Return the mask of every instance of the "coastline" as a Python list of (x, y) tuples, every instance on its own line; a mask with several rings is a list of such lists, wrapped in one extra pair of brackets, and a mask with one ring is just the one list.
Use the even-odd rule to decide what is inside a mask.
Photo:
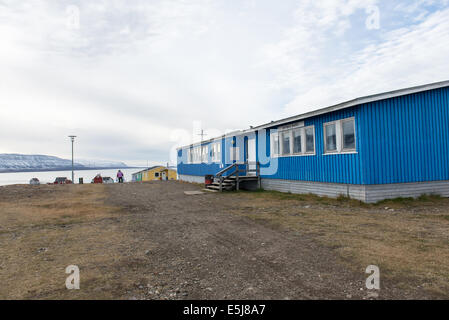
[[(9, 170), (0, 169), (0, 174), (3, 173), (17, 173), (38, 172), (46, 172), (67, 171), (71, 171), (73, 167), (60, 167), (56, 168), (45, 168), (47, 169), (39, 168), (22, 169), (14, 170)], [(98, 170), (102, 170), (123, 169), (143, 169), (146, 167), (119, 167), (113, 166), (115, 167), (74, 167), (73, 171), (79, 171)]]

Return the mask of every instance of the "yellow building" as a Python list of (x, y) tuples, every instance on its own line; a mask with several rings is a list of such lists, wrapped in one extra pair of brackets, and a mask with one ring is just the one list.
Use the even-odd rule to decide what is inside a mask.
[(155, 166), (150, 168), (149, 168), (133, 174), (133, 181), (139, 182), (142, 181), (169, 180), (177, 180), (177, 171), (163, 166)]

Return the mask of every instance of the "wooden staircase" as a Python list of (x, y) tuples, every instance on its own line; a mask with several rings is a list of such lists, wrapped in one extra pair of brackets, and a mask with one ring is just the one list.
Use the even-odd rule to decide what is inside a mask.
[[(206, 189), (218, 191), (227, 191), (240, 190), (241, 186), (247, 184), (248, 182), (257, 183), (257, 189), (260, 189), (260, 162), (245, 162), (243, 163), (235, 163), (222, 170), (215, 175), (213, 183), (209, 185), (206, 185)], [(250, 167), (255, 165), (255, 169)], [(226, 176), (225, 173), (229, 173)]]

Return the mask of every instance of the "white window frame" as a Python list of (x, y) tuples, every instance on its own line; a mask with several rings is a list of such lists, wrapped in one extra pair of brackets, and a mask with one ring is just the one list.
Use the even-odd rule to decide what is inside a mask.
[[(271, 157), (282, 157), (305, 156), (311, 156), (316, 155), (316, 142), (315, 125), (309, 126), (290, 126), (279, 130), (271, 135)], [(294, 153), (293, 149), (294, 149), (293, 131), (297, 131), (298, 130), (300, 131), (301, 143), (301, 153)], [(312, 129), (313, 135), (313, 141), (314, 151), (306, 151), (306, 129)], [(290, 143), (290, 154), (284, 154), (283, 147), (283, 135), (287, 133), (290, 138), (289, 145)], [(274, 145), (273, 143), (275, 134), (278, 136), (279, 146), (279, 153), (277, 156), (274, 152)]]
[[(324, 150), (325, 154), (333, 154), (341, 152), (341, 145), (340, 132), (340, 128), (341, 124), (339, 120), (335, 121), (328, 122), (323, 124), (323, 134)], [(327, 144), (326, 137), (327, 139), (326, 131), (326, 127), (331, 125), (335, 125), (336, 148), (335, 150), (328, 150), (327, 148)]]
[(208, 145), (201, 145), (200, 148), (200, 163), (208, 163)]
[(187, 150), (189, 150), (189, 157), (188, 159), (190, 164), (200, 164), (202, 160), (202, 149), (201, 145), (195, 145), (197, 146), (193, 146)]
[[(346, 118), (341, 120), (341, 148), (342, 152), (346, 153), (351, 152), (355, 152), (357, 148), (356, 130), (355, 121), (355, 117), (349, 117), (351, 118)], [(354, 148), (344, 148), (344, 143), (343, 128), (343, 124), (344, 122), (348, 122), (351, 121), (353, 122), (354, 134)]]
[(187, 159), (186, 160), (187, 164), (191, 164), (191, 160), (190, 155), (191, 157), (191, 151), (190, 146), (187, 150), (186, 148), (186, 155)]
[(238, 162), (240, 158), (240, 148), (238, 147), (231, 146), (230, 149), (230, 161), (234, 161)]
[[(315, 126), (313, 125), (309, 126), (307, 126), (303, 128), (303, 146), (304, 144), (303, 151), (303, 155), (316, 155), (316, 139)], [(313, 151), (307, 151), (307, 146), (306, 133), (306, 129), (312, 129), (313, 137)]]
[[(357, 139), (356, 132), (355, 117), (346, 118), (337, 120), (329, 122), (323, 123), (323, 139), (324, 155), (344, 154), (357, 153)], [(348, 149), (343, 148), (343, 131), (342, 124), (349, 121), (353, 121), (354, 129), (355, 148)], [(326, 126), (330, 125), (335, 124), (336, 134), (336, 150), (332, 151), (328, 151), (326, 143)]]
[[(279, 141), (280, 145), (279, 146), (280, 152), (280, 156), (291, 156), (292, 154), (292, 130), (290, 129), (286, 130), (284, 130), (280, 132), (279, 137)], [(290, 152), (286, 154), (284, 154), (284, 135), (288, 136), (289, 138), (289, 146)]]
[[(295, 127), (297, 128), (292, 128), (291, 133), (292, 145), (291, 149), (292, 155), (302, 155), (305, 150), (304, 142), (305, 138), (305, 134), (304, 129), (303, 127)], [(299, 131), (299, 135), (301, 143), (301, 148), (300, 152), (295, 152), (294, 149), (294, 133), (295, 131)]]
[[(270, 133), (270, 157), (275, 158), (280, 157), (281, 155), (281, 148), (279, 136), (279, 132), (277, 131)], [(277, 152), (274, 148), (274, 143), (275, 137), (277, 137), (278, 143), (278, 149)]]
[(215, 142), (211, 144), (212, 155), (211, 160), (211, 161), (215, 163), (220, 163), (221, 161), (221, 142)]

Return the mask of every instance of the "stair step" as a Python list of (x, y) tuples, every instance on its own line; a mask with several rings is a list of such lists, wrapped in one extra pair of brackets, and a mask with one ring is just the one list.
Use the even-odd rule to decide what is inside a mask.
[[(223, 183), (231, 184), (235, 184), (235, 181), (224, 180)], [(221, 183), (219, 182), (214, 182), (212, 184), (220, 185), (219, 184)]]
[[(234, 183), (224, 182), (221, 184), (224, 186), (232, 186), (236, 185)], [(218, 183), (212, 183), (211, 185), (217, 186), (221, 185)]]
[[(209, 189), (216, 190), (220, 190), (220, 187), (218, 186), (212, 185), (208, 185), (207, 188)], [(234, 188), (232, 187), (227, 187), (223, 186), (222, 190), (231, 190)]]

